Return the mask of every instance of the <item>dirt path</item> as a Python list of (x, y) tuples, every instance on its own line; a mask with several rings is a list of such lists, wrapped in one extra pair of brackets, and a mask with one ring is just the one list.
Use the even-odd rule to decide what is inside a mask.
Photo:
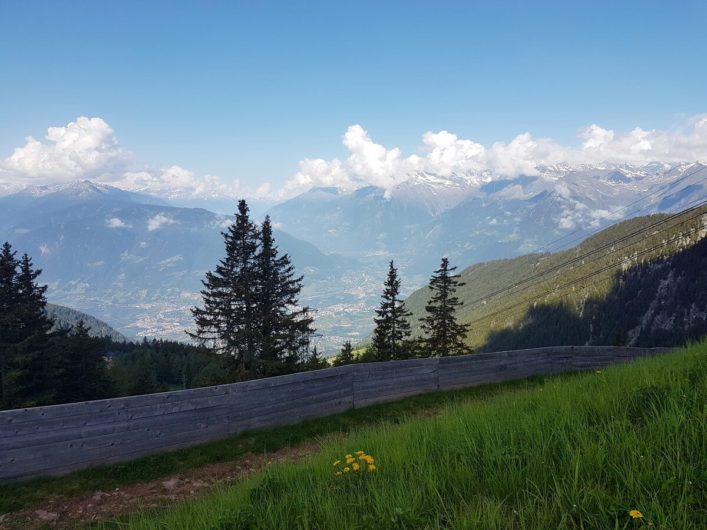
[(285, 448), (267, 455), (247, 454), (236, 460), (208, 465), (183, 473), (148, 482), (135, 484), (109, 491), (97, 491), (73, 498), (56, 497), (32, 508), (0, 516), (0, 530), (72, 529), (97, 520), (109, 520), (142, 510), (168, 506), (204, 493), (220, 484), (238, 481), (272, 464), (300, 459), (318, 452), (320, 445), (318, 441), (310, 441), (293, 447)]

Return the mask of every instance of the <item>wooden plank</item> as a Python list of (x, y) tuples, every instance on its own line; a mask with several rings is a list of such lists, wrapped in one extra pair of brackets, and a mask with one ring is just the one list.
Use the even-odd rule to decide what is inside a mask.
[(401, 398), (435, 390), (462, 387), (521, 378), (540, 373), (557, 373), (569, 370), (586, 370), (647, 355), (657, 355), (669, 349), (656, 349), (583, 346), (579, 347), (550, 347), (453, 357), (361, 364), (206, 388), (47, 407), (0, 412), (0, 480), (67, 472), (96, 464), (128, 460), (143, 455), (204, 442), (248, 429), (291, 423), (348, 409)]

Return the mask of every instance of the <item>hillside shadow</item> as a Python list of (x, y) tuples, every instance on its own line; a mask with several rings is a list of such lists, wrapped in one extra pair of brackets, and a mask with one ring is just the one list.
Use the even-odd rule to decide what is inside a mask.
[(615, 275), (610, 290), (605, 297), (590, 297), (579, 311), (565, 303), (551, 304), (540, 304), (528, 310), (520, 322), (512, 327), (491, 332), (481, 351), (497, 351), (535, 347), (569, 345), (610, 345), (652, 347), (681, 345), (707, 335), (707, 238), (694, 245), (670, 256), (641, 263)]

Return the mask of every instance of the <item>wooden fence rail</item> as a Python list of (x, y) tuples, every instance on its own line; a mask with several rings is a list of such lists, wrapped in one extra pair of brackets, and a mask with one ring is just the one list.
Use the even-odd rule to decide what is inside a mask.
[(596, 368), (642, 356), (663, 353), (665, 349), (594, 347), (553, 347), (448, 357), (358, 364), (212, 387), (0, 412), (0, 483), (51, 475), (59, 475), (87, 467), (129, 460), (150, 454), (224, 438), (249, 429), (295, 423), (307, 418), (326, 416), (349, 409), (418, 394), (523, 378), (535, 375)]

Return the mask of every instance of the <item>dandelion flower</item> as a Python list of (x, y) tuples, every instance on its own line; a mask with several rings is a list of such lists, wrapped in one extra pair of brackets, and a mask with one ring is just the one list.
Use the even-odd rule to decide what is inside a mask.
[(337, 471), (335, 474), (335, 476), (341, 476), (342, 474), (342, 472), (341, 471)]
[(352, 467), (353, 471), (358, 471), (360, 469), (360, 465), (357, 463), (353, 463), (351, 467)]
[(347, 466), (348, 467), (344, 467), (343, 472), (346, 473), (350, 472), (351, 469)]
[(345, 458), (348, 459), (352, 458), (352, 455), (351, 454), (347, 454), (346, 453)]
[(366, 453), (363, 451), (357, 451), (355, 454), (358, 456), (364, 455)]
[(631, 510), (627, 513), (629, 514), (631, 518), (636, 519), (641, 519), (643, 518), (643, 514), (638, 510), (634, 509), (635, 510)]
[(376, 471), (377, 468), (376, 467), (374, 464), (369, 464), (367, 469), (369, 472), (373, 472)]
[(336, 466), (340, 464), (341, 462), (340, 460), (336, 460), (333, 464), (333, 466)]

